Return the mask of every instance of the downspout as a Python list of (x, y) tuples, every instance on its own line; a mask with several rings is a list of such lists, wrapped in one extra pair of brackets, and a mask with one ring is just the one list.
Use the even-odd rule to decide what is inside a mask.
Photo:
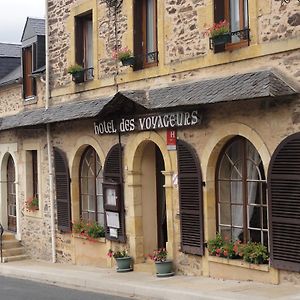
[[(51, 243), (52, 263), (56, 263), (56, 247), (55, 224), (54, 200), (54, 191), (53, 182), (54, 184), (53, 175), (53, 166), (51, 137), (50, 126), (49, 122), (46, 126), (47, 134), (47, 148), (48, 160), (49, 182), (49, 191), (50, 209), (51, 221), (50, 219), (51, 225), (50, 223), (51, 231)], [(45, 65), (46, 69), (45, 71), (46, 75), (45, 98), (45, 110), (48, 110), (49, 106), (50, 91), (49, 80), (49, 40), (48, 17), (48, 0), (45, 0)]]

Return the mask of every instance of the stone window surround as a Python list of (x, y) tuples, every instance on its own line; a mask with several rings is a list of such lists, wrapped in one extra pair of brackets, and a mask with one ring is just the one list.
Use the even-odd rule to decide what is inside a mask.
[[(90, 1), (86, 1), (76, 6), (72, 7), (69, 18), (67, 22), (67, 31), (70, 32), (70, 50), (68, 56), (68, 67), (74, 64), (76, 60), (75, 45), (75, 35), (76, 19), (75, 17), (83, 14), (90, 11), (92, 15), (93, 33), (93, 64), (94, 72), (93, 70), (94, 77), (98, 77), (98, 56), (97, 58), (98, 53), (97, 49), (98, 39), (98, 31), (97, 2), (96, 0)], [(91, 81), (83, 82), (86, 83), (91, 83)]]
[(33, 190), (33, 179), (32, 168), (31, 151), (35, 150), (36, 152), (37, 150), (37, 166), (38, 180), (37, 178), (38, 184), (39, 206), (39, 210), (32, 212), (28, 212), (24, 207), (24, 214), (29, 216), (33, 216), (38, 218), (42, 218), (42, 214), (43, 200), (41, 194), (42, 196), (41, 190), (42, 192), (41, 179), (42, 181), (41, 174), (41, 156), (40, 145), (37, 143), (31, 143), (24, 145), (24, 171), (25, 175), (24, 186), (24, 204), (26, 200), (27, 199), (32, 196)]

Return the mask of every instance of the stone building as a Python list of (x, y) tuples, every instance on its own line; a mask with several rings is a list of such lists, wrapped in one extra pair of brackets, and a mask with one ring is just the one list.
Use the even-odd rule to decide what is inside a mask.
[[(106, 255), (108, 249), (127, 248), (134, 259), (134, 270), (151, 270), (152, 265), (146, 258), (155, 248), (166, 247), (177, 273), (276, 283), (299, 280), (300, 260), (296, 253), (299, 245), (299, 150), (300, 16), (300, 2), (295, 0), (285, 3), (274, 0), (250, 1), (164, 0), (105, 0), (70, 0), (54, 1), (48, 0), (48, 56), (46, 60), (46, 80), (35, 75), (39, 97), (36, 103), (27, 106), (26, 98), (19, 98), (20, 105), (13, 109), (14, 115), (4, 114), (1, 121), (1, 177), (6, 176), (7, 158), (11, 153), (16, 166), (17, 235), (32, 257), (60, 262), (109, 267), (114, 263)], [(258, 265), (209, 255), (206, 245), (217, 233), (228, 239), (259, 242), (270, 250), (270, 264)], [(71, 233), (71, 222), (76, 223), (81, 219), (95, 221), (105, 228), (106, 237), (94, 243)], [(220, 43), (207, 36), (207, 27), (226, 19), (231, 29), (227, 40)], [(128, 66), (115, 59), (115, 51), (126, 47), (132, 50), (133, 61)], [(7, 224), (7, 189), (1, 185), (2, 223)], [(36, 194), (39, 201), (38, 210), (31, 212), (22, 209), (26, 200)], [(83, 67), (79, 77), (68, 74), (68, 68), (76, 63)], [(18, 97), (11, 95), (12, 102)]]

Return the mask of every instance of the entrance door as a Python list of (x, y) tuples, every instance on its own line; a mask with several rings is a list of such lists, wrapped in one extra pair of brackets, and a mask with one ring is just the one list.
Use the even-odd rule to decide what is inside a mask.
[(156, 165), (156, 187), (157, 209), (157, 238), (158, 248), (166, 248), (166, 243), (168, 239), (167, 234), (167, 225), (166, 210), (166, 206), (165, 187), (164, 189), (165, 182), (165, 178), (161, 171), (165, 170), (163, 157), (161, 152), (157, 146), (155, 147)]
[(7, 166), (7, 210), (8, 216), (8, 230), (16, 232), (16, 197), (15, 176), (15, 167), (13, 159), (11, 155), (10, 155), (8, 159)]

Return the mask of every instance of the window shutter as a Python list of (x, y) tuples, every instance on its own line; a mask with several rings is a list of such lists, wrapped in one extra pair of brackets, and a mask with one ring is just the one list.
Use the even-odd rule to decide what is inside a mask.
[(139, 70), (143, 68), (143, 29), (145, 30), (145, 28), (143, 28), (143, 5), (144, 0), (135, 0), (134, 3), (134, 51), (135, 61), (134, 70)]
[[(225, 1), (228, 6), (228, 1), (225, 0), (214, 0), (214, 22), (217, 23), (224, 20), (225, 18)], [(215, 45), (214, 48), (214, 53), (224, 52), (225, 50), (225, 45), (223, 44), (219, 45)], [(229, 21), (228, 19), (227, 21)]]
[(124, 198), (123, 187), (122, 164), (122, 145), (116, 143), (110, 150), (107, 155), (104, 166), (104, 170), (103, 175), (105, 183), (106, 182), (116, 183), (120, 185), (119, 202), (119, 207), (120, 227), (118, 230), (118, 238), (114, 238), (109, 235), (109, 228), (106, 228), (106, 239), (118, 241), (124, 243), (126, 242), (125, 225), (125, 217)]
[(70, 179), (69, 174), (68, 167), (65, 155), (61, 150), (55, 148), (54, 151), (55, 173), (56, 193), (57, 209), (58, 229), (64, 232), (71, 232), (71, 212), (70, 189)]
[(203, 225), (203, 211), (202, 188), (202, 181), (199, 161), (196, 153), (194, 149), (184, 141), (178, 140), (177, 145), (178, 171), (179, 197), (181, 229), (181, 250), (186, 253), (202, 255), (204, 251), (203, 246), (204, 242)]
[(76, 17), (75, 20), (75, 55), (76, 63), (82, 66), (84, 66), (84, 56), (83, 37), (83, 25), (84, 19), (81, 17)]
[(272, 157), (270, 164), (268, 176), (269, 200), (270, 246), (270, 261), (272, 266), (276, 268), (300, 272), (300, 257), (299, 253), (300, 245), (300, 132), (288, 137), (279, 144)]

